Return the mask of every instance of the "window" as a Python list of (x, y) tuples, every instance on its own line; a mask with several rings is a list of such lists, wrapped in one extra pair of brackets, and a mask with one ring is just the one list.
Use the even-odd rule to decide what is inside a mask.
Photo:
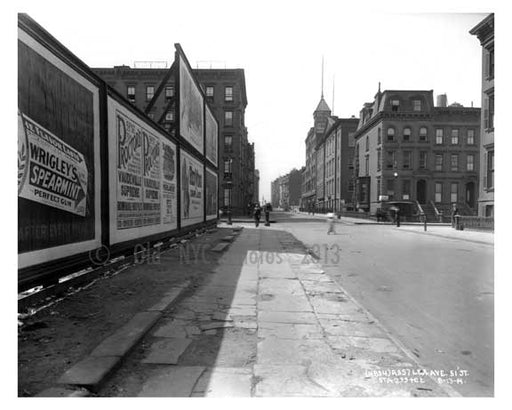
[(409, 180), (403, 180), (402, 183), (402, 199), (407, 200), (411, 199), (410, 198), (411, 185), (411, 181)]
[(226, 86), (225, 89), (225, 102), (232, 102), (233, 100), (233, 87), (231, 86)]
[(148, 118), (152, 119), (153, 121), (154, 117), (154, 113), (152, 112), (151, 112), (147, 114)]
[(214, 96), (214, 86), (206, 86), (206, 97), (209, 97), (213, 98)]
[(404, 141), (410, 141), (411, 137), (411, 129), (409, 127), (405, 127), (404, 130)]
[(369, 158), (368, 154), (365, 158), (365, 175), (368, 176), (369, 174)]
[(231, 178), (232, 168), (232, 159), (225, 159), (224, 162), (224, 178)]
[(398, 99), (392, 99), (391, 102), (391, 110), (396, 112), (397, 110), (398, 112), (399, 108), (400, 103)]
[(169, 99), (170, 98), (174, 97), (174, 86), (166, 86), (165, 89), (165, 97)]
[(411, 167), (411, 151), (404, 151), (403, 154), (403, 168), (406, 169), (410, 169)]
[(224, 151), (227, 152), (231, 152), (232, 150), (232, 137), (231, 135), (228, 135), (224, 136)]
[(452, 129), (451, 132), (451, 144), (454, 145), (458, 145), (459, 141), (459, 129)]
[(377, 151), (377, 171), (380, 171), (381, 169), (381, 159), (382, 161), (381, 151), (379, 148)]
[(494, 48), (487, 50), (485, 58), (486, 59), (485, 64), (485, 69), (486, 79), (490, 79), (494, 78)]
[(230, 206), (231, 202), (231, 189), (229, 188), (225, 188), (224, 191), (224, 206)]
[(381, 128), (378, 128), (377, 131), (378, 140), (378, 144), (381, 144)]
[(437, 203), (441, 203), (442, 201), (442, 183), (438, 182), (436, 182), (435, 185), (435, 202)]
[(378, 177), (376, 179), (376, 185), (377, 197), (378, 199), (381, 195), (381, 179), (382, 178)]
[(146, 86), (146, 100), (149, 101), (153, 98), (154, 94), (154, 86)]
[(471, 129), (468, 129), (467, 132), (467, 145), (474, 145), (475, 143), (474, 136), (475, 138), (475, 130)]
[(427, 167), (427, 152), (425, 151), (420, 151), (419, 156), (419, 165), (420, 169), (426, 169)]
[(366, 151), (369, 151), (369, 136), (366, 136), (366, 143), (365, 145)]
[(225, 111), (225, 116), (224, 120), (225, 126), (233, 126), (233, 111)]
[(391, 196), (391, 198), (394, 194), (395, 186), (395, 179), (393, 178), (389, 178), (391, 179), (387, 179), (387, 187), (386, 191), (387, 195)]
[(489, 151), (487, 154), (487, 180), (486, 189), (490, 189), (494, 187), (494, 151)]
[(174, 121), (174, 112), (172, 111), (168, 111), (165, 116), (165, 120), (170, 122)]
[(426, 127), (421, 127), (419, 131), (419, 140), (423, 142), (427, 141), (428, 136), (428, 132)]
[(494, 128), (494, 94), (490, 94), (485, 98), (484, 119), (484, 125), (485, 129), (490, 129)]
[(435, 154), (435, 170), (438, 171), (443, 171), (443, 154)]
[(394, 139), (395, 132), (394, 128), (390, 127), (387, 130), (387, 140), (389, 141), (393, 141)]
[(443, 144), (443, 129), (436, 129), (436, 144), (439, 145)]
[(413, 111), (421, 111), (422, 107), (421, 100), (415, 100), (411, 101), (413, 102)]
[(395, 166), (395, 152), (393, 151), (388, 151), (387, 154), (386, 164), (386, 168), (391, 169)]
[(450, 170), (454, 172), (458, 171), (458, 154), (451, 154), (450, 169)]
[(453, 182), (451, 183), (450, 196), (450, 202), (453, 203), (457, 203), (458, 199), (458, 184), (457, 182)]
[(348, 135), (348, 146), (350, 147), (354, 147), (355, 145), (355, 143), (354, 132), (350, 132)]
[(135, 90), (135, 86), (128, 86), (127, 89), (127, 97), (131, 102), (135, 102), (135, 97), (136, 93)]
[(469, 171), (474, 171), (474, 155), (472, 154), (468, 154), (466, 158), (466, 170)]

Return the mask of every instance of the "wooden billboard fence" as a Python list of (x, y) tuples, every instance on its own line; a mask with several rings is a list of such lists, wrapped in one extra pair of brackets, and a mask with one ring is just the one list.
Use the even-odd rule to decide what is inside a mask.
[[(180, 46), (176, 45), (175, 61), (176, 103), (177, 120), (173, 132), (166, 130), (135, 107), (26, 14), (18, 14), (18, 290), (23, 291), (36, 286), (54, 284), (62, 277), (78, 270), (94, 268), (108, 255), (108, 259), (130, 254), (140, 244), (160, 243), (216, 224), (218, 217), (217, 185), (218, 177), (218, 124)], [(180, 93), (180, 84), (187, 85)]]

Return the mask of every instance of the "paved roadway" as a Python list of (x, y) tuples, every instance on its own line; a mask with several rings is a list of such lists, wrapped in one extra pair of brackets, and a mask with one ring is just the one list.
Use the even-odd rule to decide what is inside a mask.
[[(337, 235), (327, 235), (327, 223), (323, 220), (303, 215), (296, 215), (274, 212), (272, 216), (276, 221), (273, 228), (286, 230), (315, 251), (327, 273), (334, 277), (354, 298), (374, 315), (416, 358), (420, 365), (436, 370), (466, 370), (470, 374), (450, 386), (464, 396), (492, 396), (494, 388), (494, 337), (494, 314), (493, 245), (424, 234), (388, 225), (355, 225), (352, 220), (337, 220)], [(474, 240), (475, 236), (468, 232), (467, 236)], [(446, 233), (450, 234), (450, 228), (446, 228)]]

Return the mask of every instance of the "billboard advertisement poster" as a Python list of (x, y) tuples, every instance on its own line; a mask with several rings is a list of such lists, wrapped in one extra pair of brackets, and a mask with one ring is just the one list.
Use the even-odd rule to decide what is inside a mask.
[(187, 66), (186, 62), (180, 56), (179, 61), (180, 91), (180, 135), (202, 154), (204, 154), (203, 131), (204, 127), (203, 120), (203, 98), (199, 89), (193, 79), (192, 75)]
[(217, 218), (218, 210), (218, 182), (217, 174), (206, 167), (205, 182), (205, 187), (206, 215), (206, 219), (208, 220)]
[(204, 209), (203, 208), (204, 201), (203, 196), (203, 164), (184, 151), (181, 151), (180, 161), (181, 159), (181, 225), (186, 226), (198, 223), (203, 222)]
[(210, 160), (215, 166), (218, 166), (218, 153), (218, 125), (209, 107), (206, 105), (206, 121), (205, 125), (206, 141), (205, 154), (206, 158)]
[(85, 73), (79, 71), (69, 62), (51, 51), (53, 46), (51, 41), (43, 45), (39, 39), (18, 26), (18, 205), (18, 268), (22, 269), (87, 252), (101, 246), (101, 214), (99, 91), (98, 84)]
[(109, 125), (109, 176), (111, 191), (115, 193), (110, 200), (110, 220), (111, 242), (115, 243), (139, 238), (176, 229), (177, 225), (176, 212), (176, 145), (113, 99), (109, 98), (108, 103)]
[(71, 213), (82, 216), (86, 215), (87, 180), (88, 176), (87, 167), (83, 154), (78, 151), (22, 113), (18, 111), (18, 196), (33, 201)]

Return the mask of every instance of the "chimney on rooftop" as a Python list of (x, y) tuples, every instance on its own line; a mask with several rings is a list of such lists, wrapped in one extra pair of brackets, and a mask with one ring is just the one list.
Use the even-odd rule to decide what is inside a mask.
[(446, 94), (442, 94), (437, 96), (437, 107), (447, 107), (447, 96)]

